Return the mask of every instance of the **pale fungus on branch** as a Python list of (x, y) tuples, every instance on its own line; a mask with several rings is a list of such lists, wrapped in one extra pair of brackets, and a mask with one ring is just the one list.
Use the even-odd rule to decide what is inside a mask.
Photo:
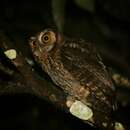
[(9, 58), (11, 60), (15, 59), (17, 55), (17, 53), (15, 49), (8, 49), (10, 50), (6, 50), (4, 53), (8, 59)]
[(80, 101), (77, 101), (77, 100), (71, 105), (70, 109), (70, 113), (78, 118), (83, 120), (87, 120), (91, 118), (93, 116), (93, 112), (91, 108), (87, 106)]

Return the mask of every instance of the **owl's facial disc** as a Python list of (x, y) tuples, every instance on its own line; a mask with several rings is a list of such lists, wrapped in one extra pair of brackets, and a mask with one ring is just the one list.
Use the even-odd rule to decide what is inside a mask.
[(56, 36), (54, 32), (52, 31), (44, 30), (46, 31), (41, 32), (38, 37), (39, 44), (41, 45), (44, 50), (48, 52), (49, 51), (54, 47), (56, 40)]

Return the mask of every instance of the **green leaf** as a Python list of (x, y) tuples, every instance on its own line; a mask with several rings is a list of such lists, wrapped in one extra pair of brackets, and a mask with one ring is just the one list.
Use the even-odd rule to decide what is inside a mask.
[(64, 15), (66, 0), (52, 0), (52, 12), (54, 20), (55, 23), (58, 29), (58, 31), (62, 32), (63, 27), (64, 23)]
[(91, 12), (94, 12), (94, 0), (75, 0), (75, 3), (82, 8)]

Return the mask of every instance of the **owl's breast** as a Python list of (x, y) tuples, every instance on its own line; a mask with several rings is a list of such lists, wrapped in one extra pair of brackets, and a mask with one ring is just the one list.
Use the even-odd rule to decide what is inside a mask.
[[(48, 74), (51, 78), (54, 83), (59, 87), (63, 89), (63, 91), (64, 91), (69, 95), (74, 97), (75, 98), (80, 98), (78, 97), (82, 96), (82, 93), (81, 95), (79, 91), (81, 88), (82, 90), (82, 86), (78, 80), (74, 77), (73, 76), (69, 70), (65, 68), (65, 67), (61, 59), (60, 58), (62, 57), (58, 57), (54, 59), (50, 57), (48, 59), (49, 65), (50, 63), (47, 73), (48, 71)], [(78, 92), (79, 94), (77, 94)]]

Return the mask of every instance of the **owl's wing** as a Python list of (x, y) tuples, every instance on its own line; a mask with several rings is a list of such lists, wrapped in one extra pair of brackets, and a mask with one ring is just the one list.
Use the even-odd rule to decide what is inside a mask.
[[(83, 87), (84, 85), (87, 90), (89, 89), (90, 93), (89, 97), (87, 97), (87, 101), (88, 99), (93, 105), (94, 109), (100, 111), (109, 115), (108, 113), (112, 111), (115, 106), (115, 101), (113, 101), (114, 93), (114, 88), (110, 78), (108, 74), (104, 65), (103, 64), (101, 59), (96, 51), (96, 50), (91, 43), (88, 43), (82, 40), (78, 40), (80, 41), (66, 41), (62, 47), (61, 50), (61, 59), (63, 64), (65, 68), (76, 80), (77, 82), (78, 80)], [(105, 114), (100, 114), (100, 116)], [(101, 118), (104, 120), (104, 119), (102, 116)]]
[(104, 83), (105, 87), (107, 84), (113, 91), (113, 87), (109, 86), (110, 79), (105, 67), (99, 55), (94, 47), (91, 43), (88, 43), (82, 40), (78, 40), (80, 41), (66, 41), (62, 48), (61, 49), (61, 59), (64, 66), (66, 70), (67, 70), (78, 80), (85, 84), (85, 85), (90, 83), (91, 82), (99, 81), (103, 83)]

